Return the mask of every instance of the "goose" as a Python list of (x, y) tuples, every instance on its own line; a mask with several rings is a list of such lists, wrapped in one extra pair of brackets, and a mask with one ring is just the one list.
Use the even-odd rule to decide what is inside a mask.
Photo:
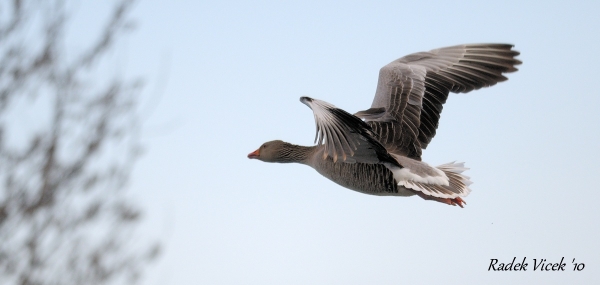
[(351, 114), (327, 102), (304, 96), (299, 100), (313, 110), (316, 125), (315, 146), (301, 146), (278, 140), (266, 142), (247, 156), (251, 159), (257, 159), (264, 162), (297, 163), (308, 165), (325, 177), (346, 188), (370, 195), (407, 197), (417, 195), (424, 199), (462, 207), (466, 202), (462, 199), (471, 193), (470, 178), (462, 173), (467, 169), (463, 163), (447, 163), (435, 167), (421, 161), (422, 150), (426, 149), (436, 133), (442, 109), (450, 93), (465, 93), (507, 80), (503, 74), (517, 71), (516, 65), (522, 64), (516, 57), (520, 54), (509, 44), (466, 44), (435, 49), (428, 52), (413, 53), (393, 61), (380, 69), (374, 100), (369, 109)]

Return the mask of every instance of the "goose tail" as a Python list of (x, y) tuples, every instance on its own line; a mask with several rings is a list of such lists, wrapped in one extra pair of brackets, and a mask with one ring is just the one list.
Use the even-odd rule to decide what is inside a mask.
[(448, 163), (437, 166), (437, 168), (445, 173), (449, 180), (449, 186), (442, 186), (452, 192), (459, 197), (466, 197), (472, 191), (469, 187), (472, 183), (469, 176), (462, 174), (465, 171), (469, 169), (464, 166), (464, 162), (457, 163), (455, 162)]

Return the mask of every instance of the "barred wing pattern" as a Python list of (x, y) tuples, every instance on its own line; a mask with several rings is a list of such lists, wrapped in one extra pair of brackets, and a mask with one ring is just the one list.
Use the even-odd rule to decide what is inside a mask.
[(369, 163), (380, 163), (387, 162), (400, 167), (398, 163), (374, 137), (374, 134), (369, 126), (363, 121), (357, 117), (342, 110), (327, 102), (307, 97), (301, 97), (299, 100), (313, 110), (316, 127), (315, 143), (319, 145), (324, 144), (323, 160), (330, 156), (334, 162), (339, 160), (343, 162), (352, 163), (356, 162)]
[(511, 49), (513, 45), (503, 44), (474, 44), (455, 46), (437, 49), (427, 52), (421, 52), (408, 55), (392, 62), (381, 69), (375, 97), (371, 109), (354, 114), (366, 120), (380, 142), (389, 152), (420, 160), (422, 149), (425, 149), (435, 135), (443, 105), (446, 101), (449, 92), (464, 93), (484, 87), (491, 86), (508, 79), (502, 74), (517, 71), (515, 65), (522, 63), (514, 58), (520, 53)]

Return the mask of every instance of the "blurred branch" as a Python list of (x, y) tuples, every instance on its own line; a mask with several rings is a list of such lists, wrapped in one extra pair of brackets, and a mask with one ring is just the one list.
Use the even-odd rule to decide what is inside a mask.
[[(0, 284), (105, 284), (117, 282), (133, 283), (149, 260), (156, 257), (159, 251), (158, 245), (141, 246), (130, 242), (133, 228), (140, 220), (141, 212), (125, 198), (123, 191), (138, 154), (136, 100), (141, 90), (140, 80), (119, 78), (103, 82), (95, 72), (121, 34), (132, 26), (128, 14), (133, 4), (132, 0), (118, 0), (106, 24), (88, 48), (76, 55), (71, 50), (67, 53), (64, 34), (69, 23), (65, 1), (16, 0), (11, 2), (0, 0), (0, 14), (9, 16), (0, 20), (0, 186)], [(27, 108), (35, 109), (39, 116), (36, 120), (41, 125), (27, 130), (20, 128), (18, 122)]]

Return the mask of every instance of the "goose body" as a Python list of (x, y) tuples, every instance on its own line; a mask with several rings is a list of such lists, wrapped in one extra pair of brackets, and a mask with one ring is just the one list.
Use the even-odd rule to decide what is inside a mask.
[(382, 164), (364, 163), (342, 163), (334, 162), (332, 158), (328, 157), (324, 159), (321, 158), (324, 148), (321, 147), (312, 158), (312, 161), (308, 165), (312, 167), (319, 173), (325, 177), (342, 186), (362, 193), (374, 195), (392, 195), (397, 194), (400, 187), (394, 179), (391, 171)]
[(463, 93), (489, 86), (508, 79), (502, 74), (516, 71), (515, 65), (522, 63), (515, 58), (519, 53), (506, 44), (474, 44), (448, 47), (409, 55), (392, 62), (381, 69), (374, 100), (370, 108), (353, 115), (326, 102), (303, 96), (299, 100), (313, 110), (317, 129), (316, 146), (299, 146), (278, 140), (265, 143), (247, 157), (269, 162), (300, 163), (310, 166), (322, 175), (343, 187), (367, 194), (383, 196), (407, 196), (418, 195), (424, 199), (463, 207), (463, 198), (470, 193), (470, 179), (461, 173), (466, 170), (463, 163), (449, 163), (435, 167), (421, 161), (421, 154), (436, 133), (442, 107), (450, 92)]

